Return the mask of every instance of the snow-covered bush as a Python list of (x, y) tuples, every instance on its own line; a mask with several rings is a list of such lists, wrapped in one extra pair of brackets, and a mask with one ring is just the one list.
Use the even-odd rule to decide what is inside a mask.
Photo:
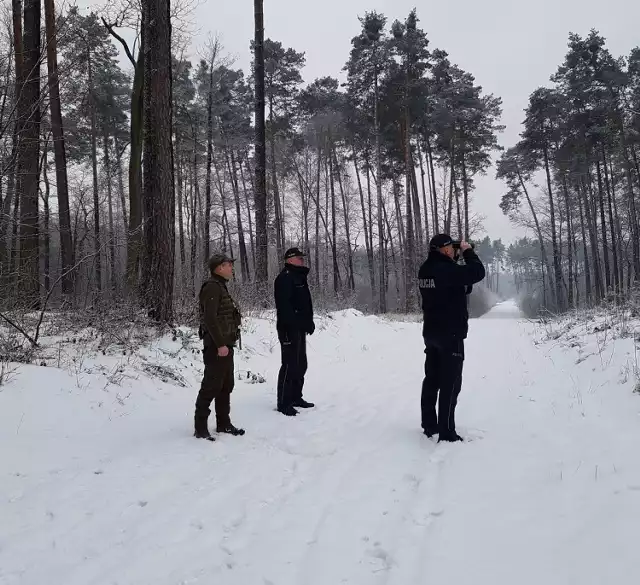
[(474, 318), (482, 316), (494, 307), (499, 300), (497, 295), (482, 284), (474, 286), (472, 292), (469, 296), (469, 302), (468, 306), (469, 310), (469, 315)]

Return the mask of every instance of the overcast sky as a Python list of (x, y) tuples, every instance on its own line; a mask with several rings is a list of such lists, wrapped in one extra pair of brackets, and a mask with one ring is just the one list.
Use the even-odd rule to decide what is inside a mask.
[[(306, 53), (307, 64), (303, 74), (306, 82), (327, 75), (338, 76), (349, 55), (350, 41), (359, 31), (358, 16), (371, 9), (384, 13), (390, 21), (405, 18), (413, 7), (417, 8), (421, 27), (427, 32), (431, 48), (442, 48), (448, 52), (452, 61), (473, 74), (485, 91), (503, 98), (503, 123), (507, 128), (500, 138), (502, 146), (510, 146), (518, 140), (520, 125), (529, 94), (537, 87), (546, 84), (564, 57), (569, 31), (584, 35), (593, 27), (606, 37), (610, 50), (616, 55), (627, 55), (633, 46), (640, 45), (640, 0), (455, 0), (435, 2), (406, 0), (265, 0), (265, 36)], [(236, 66), (249, 70), (249, 42), (253, 35), (253, 2), (249, 0), (201, 0), (193, 18), (198, 28), (193, 44), (200, 45), (209, 33), (218, 33), (226, 50), (236, 57)], [(492, 167), (485, 178), (478, 179), (473, 208), (486, 216), (484, 226), (489, 237), (510, 240), (523, 232), (511, 226), (498, 207), (503, 188), (502, 184), (494, 180), (495, 171)]]

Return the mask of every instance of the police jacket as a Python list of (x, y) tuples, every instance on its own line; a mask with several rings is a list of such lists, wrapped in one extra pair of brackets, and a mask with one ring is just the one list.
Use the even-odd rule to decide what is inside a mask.
[(307, 279), (309, 268), (304, 266), (295, 266), (287, 263), (275, 280), (274, 291), (277, 316), (277, 330), (282, 331), (300, 331), (306, 333), (313, 334), (315, 327), (313, 316), (313, 305)]
[(420, 268), (418, 276), (424, 317), (423, 334), (426, 339), (440, 339), (448, 337), (453, 337), (462, 339), (466, 338), (468, 331), (468, 319), (467, 296), (471, 291), (472, 286), (485, 278), (485, 269), (481, 261), (472, 249), (468, 249), (462, 254), (466, 264), (460, 265), (452, 259), (438, 251), (431, 251), (427, 259)]

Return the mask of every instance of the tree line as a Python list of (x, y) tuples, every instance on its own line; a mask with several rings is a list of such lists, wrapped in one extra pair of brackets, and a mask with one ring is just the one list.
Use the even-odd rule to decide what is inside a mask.
[(377, 11), (365, 13), (341, 72), (304, 83), (305, 54), (265, 36), (261, 0), (254, 0), (255, 36), (249, 47), (254, 57), (251, 72), (236, 68), (215, 38), (198, 50), (195, 61), (180, 33), (179, 8), (164, 0), (145, 0), (85, 14), (74, 7), (57, 12), (53, 0), (14, 0), (5, 9), (0, 44), (0, 71), (4, 81), (0, 90), (0, 264), (3, 307), (37, 309), (45, 305), (106, 307), (127, 298), (165, 323), (183, 310), (190, 312), (212, 250), (224, 250), (237, 258), (236, 280), (248, 303), (260, 306), (286, 247), (298, 244), (308, 251), (315, 293), (329, 304), (356, 303), (375, 311), (412, 310), (416, 305), (415, 273), (427, 250), (429, 235), (442, 230), (467, 239), (482, 232), (481, 218), (472, 211), (474, 179), (490, 168), (492, 154), (499, 150), (501, 99), (483, 91), (472, 75), (451, 62), (445, 50), (430, 47), (415, 10), (393, 23)]
[(611, 299), (621, 301), (633, 295), (640, 277), (640, 227), (638, 221), (640, 206), (640, 48), (634, 48), (627, 57), (614, 57), (607, 47), (605, 39), (593, 29), (586, 37), (571, 33), (565, 58), (551, 78), (551, 86), (538, 88), (530, 96), (524, 119), (521, 140), (502, 154), (496, 175), (506, 183), (507, 190), (501, 200), (501, 209), (515, 222), (530, 229), (536, 235), (516, 241), (508, 250), (509, 262), (520, 286), (536, 294), (537, 306), (556, 311), (592, 305)]

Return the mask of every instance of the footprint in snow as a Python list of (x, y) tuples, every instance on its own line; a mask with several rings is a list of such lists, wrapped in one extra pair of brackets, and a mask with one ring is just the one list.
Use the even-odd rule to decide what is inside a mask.
[(422, 480), (415, 475), (413, 474), (405, 474), (404, 479), (407, 483), (411, 484), (411, 485), (414, 490), (418, 490), (420, 486)]
[(368, 555), (376, 559), (381, 561), (383, 564), (382, 570), (388, 570), (396, 564), (392, 556), (384, 549), (377, 545), (375, 545), (375, 548), (367, 551)]

